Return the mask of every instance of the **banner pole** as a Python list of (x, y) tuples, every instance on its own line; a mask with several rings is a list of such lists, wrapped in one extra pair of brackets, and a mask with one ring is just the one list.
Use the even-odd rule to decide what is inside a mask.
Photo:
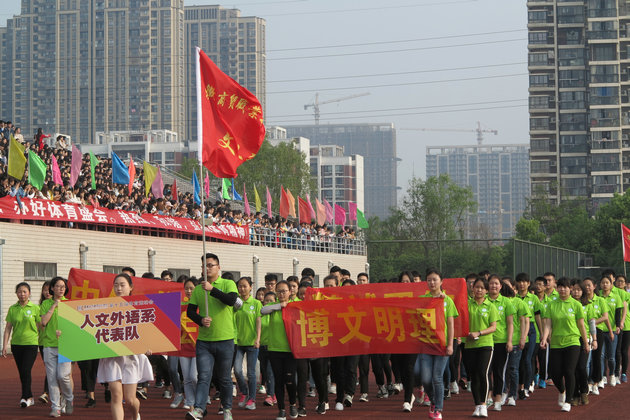
[[(200, 169), (200, 183), (201, 207), (202, 212), (201, 216), (202, 222), (202, 244), (203, 254), (202, 259), (203, 263), (202, 274), (204, 282), (207, 281), (206, 250), (205, 214), (205, 206), (204, 189), (201, 185), (203, 181), (203, 125), (202, 99), (201, 90), (200, 49), (197, 45), (195, 48), (195, 56), (196, 94), (197, 116), (197, 150)], [(208, 294), (204, 289), (205, 300), (206, 316), (208, 316)]]
[[(203, 269), (202, 273), (204, 281), (207, 281), (207, 275), (206, 244), (205, 219), (205, 198), (204, 193), (205, 187), (200, 189), (201, 201), (201, 209), (202, 231), (202, 239), (203, 261)], [(206, 316), (208, 316), (208, 294), (204, 289), (205, 302)], [(200, 174), (202, 180), (203, 178), (203, 165), (200, 165)]]

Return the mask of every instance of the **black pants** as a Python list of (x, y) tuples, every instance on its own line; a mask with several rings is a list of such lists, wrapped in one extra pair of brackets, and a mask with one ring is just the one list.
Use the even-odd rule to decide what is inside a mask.
[(496, 343), (494, 347), (490, 370), (492, 378), (492, 392), (494, 396), (501, 395), (503, 391), (505, 370), (506, 368), (507, 355), (506, 343)]
[[(450, 372), (450, 382), (458, 382), (459, 378), (459, 368), (461, 357), (461, 347), (464, 347), (457, 343), (457, 339), (453, 339), (453, 354), (449, 358), (448, 365)], [(444, 384), (447, 386), (450, 384)]]
[[(48, 386), (47, 375), (44, 375), (44, 393), (48, 394)], [(43, 346), (38, 346), (41, 358), (43, 362)]]
[(415, 385), (414, 367), (418, 356), (417, 354), (400, 354), (400, 360), (401, 376), (404, 393), (404, 401), (411, 403), (412, 396)]
[(570, 402), (571, 396), (574, 395), (575, 387), (575, 377), (576, 369), (581, 350), (579, 346), (570, 346), (565, 348), (550, 349), (550, 367), (549, 371), (554, 384), (560, 393), (566, 392), (567, 398), (567, 402)]
[(168, 365), (164, 356), (158, 355), (150, 355), (148, 357), (150, 362), (153, 366), (155, 370), (155, 382), (163, 381), (166, 387), (170, 385), (170, 375), (168, 369)]
[[(623, 340), (624, 336), (630, 334), (630, 332), (626, 333), (623, 329), (619, 334), (615, 354), (615, 369), (614, 371), (616, 376), (620, 377), (622, 368), (622, 350)], [(627, 352), (626, 355), (627, 358)]]
[(267, 388), (267, 395), (273, 395), (268, 388), (269, 388), (269, 383), (268, 385), (269, 380), (267, 367), (269, 362), (267, 346), (260, 346), (258, 357), (260, 364), (261, 380), (261, 384)]
[(285, 410), (285, 403), (284, 399), (285, 393), (285, 386), (287, 392), (290, 405), (296, 405), (296, 385), (295, 381), (296, 369), (296, 360), (290, 352), (277, 352), (269, 351), (268, 354), (275, 380), (275, 392), (277, 400), (278, 410)]
[(81, 374), (81, 389), (87, 392), (94, 392), (95, 390), (96, 380), (99, 362), (99, 359), (94, 359), (92, 360), (79, 361), (78, 364)]
[(387, 354), (372, 354), (371, 357), (372, 367), (375, 378), (376, 384), (380, 386), (387, 384), (391, 384), (391, 368), (389, 360), (391, 355)]
[(621, 374), (626, 374), (627, 372), (629, 357), (629, 353), (628, 353), (630, 346), (630, 331), (623, 331), (623, 337), (619, 340), (621, 343), (621, 358), (622, 362), (621, 369)]
[(327, 385), (328, 365), (328, 358), (317, 358), (315, 359), (311, 359), (310, 362), (313, 378), (317, 392), (318, 396), (319, 403), (328, 403), (328, 389)]
[(580, 341), (581, 349), (579, 355), (575, 372), (575, 376), (576, 382), (575, 390), (573, 396), (576, 398), (580, 397), (580, 394), (586, 394), (589, 392), (588, 385), (588, 374), (586, 368), (589, 353), (585, 352), (582, 348), (583, 342), (581, 338)]
[(591, 355), (591, 368), (590, 377), (595, 384), (601, 381), (602, 377), (602, 372), (601, 357), (603, 349), (604, 341), (604, 336), (609, 334), (597, 328), (597, 343), (598, 345), (596, 350), (592, 350)]
[(343, 402), (344, 395), (348, 395), (353, 396), (355, 391), (357, 375), (358, 356), (344, 356), (331, 358), (331, 373), (333, 370), (336, 374), (336, 389), (337, 391), (336, 402)]
[(38, 346), (36, 345), (15, 345), (11, 344), (11, 351), (13, 354), (16, 365), (18, 369), (22, 390), (22, 394), (21, 398), (24, 399), (32, 398), (32, 394), (31, 385), (32, 381), (31, 376), (31, 371), (37, 356)]
[[(370, 355), (360, 355), (358, 364), (359, 372), (359, 376), (360, 392), (363, 394), (368, 393), (369, 389), (369, 373), (370, 359)], [(628, 334), (629, 339), (630, 338), (630, 334)]]
[(472, 392), (475, 406), (485, 404), (489, 386), (488, 381), (488, 374), (493, 351), (493, 347), (481, 347), (479, 348), (466, 348), (464, 355), (466, 369)]
[(299, 407), (305, 408), (306, 395), (307, 389), (307, 385), (309, 377), (309, 359), (296, 359), (297, 383), (297, 396)]
[(391, 368), (393, 375), (394, 379), (394, 383), (402, 383), (402, 360), (403, 354), (391, 354), (390, 360), (391, 362)]
[(538, 365), (539, 380), (546, 380), (547, 378), (547, 356), (548, 348), (544, 349), (539, 349), (537, 353)]

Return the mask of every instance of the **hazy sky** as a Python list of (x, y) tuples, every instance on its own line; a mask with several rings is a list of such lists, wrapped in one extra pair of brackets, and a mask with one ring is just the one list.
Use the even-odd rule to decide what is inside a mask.
[[(321, 123), (393, 122), (397, 130), (397, 155), (402, 159), (398, 168), (398, 185), (405, 189), (412, 174), (425, 179), (425, 146), (460, 144), (476, 144), (477, 120), (485, 129), (498, 129), (498, 135), (485, 134), (485, 143), (528, 143), (527, 79), (527, 14), (525, 1), (507, 0), (355, 0), (244, 0), (240, 3), (220, 3), (225, 7), (238, 7), (244, 16), (258, 16), (266, 19), (267, 55), (267, 125), (309, 124), (313, 122), (312, 109), (304, 111), (304, 105), (312, 103), (317, 91), (321, 102), (369, 92), (367, 96), (321, 105)], [(0, 23), (20, 11), (20, 0), (4, 0)], [(471, 132), (405, 131), (400, 128), (426, 128), (471, 130)], [(184, 4), (217, 4), (217, 1), (186, 0)]]

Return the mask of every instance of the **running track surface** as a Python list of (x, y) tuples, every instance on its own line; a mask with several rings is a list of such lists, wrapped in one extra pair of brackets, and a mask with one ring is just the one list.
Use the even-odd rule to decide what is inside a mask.
[[(613, 388), (607, 387), (601, 391), (600, 396), (590, 396), (590, 404), (586, 406), (574, 407), (570, 413), (562, 413), (557, 404), (557, 392), (553, 386), (543, 390), (536, 390), (532, 396), (525, 401), (517, 401), (517, 407), (504, 407), (502, 412), (489, 411), (489, 419), (591, 419), (595, 420), (616, 419), (630, 419), (630, 382)], [(316, 414), (315, 409), (317, 398), (307, 398), (307, 418), (324, 420), (389, 419), (428, 419), (428, 408), (415, 404), (411, 413), (402, 412), (403, 398), (401, 394), (385, 399), (376, 399), (376, 386), (371, 376), (370, 387), (370, 401), (366, 403), (355, 402), (352, 408), (346, 408), (343, 412), (329, 411), (323, 416)], [(0, 357), (0, 420), (41, 419), (47, 418), (51, 406), (38, 403), (34, 406), (25, 409), (19, 408), (20, 384), (17, 369), (11, 356), (4, 358)], [(75, 387), (75, 414), (61, 418), (84, 420), (110, 419), (109, 405), (103, 401), (103, 386), (97, 385), (96, 393), (97, 407), (89, 409), (83, 407), (85, 403), (84, 394), (80, 389), (80, 373), (77, 366), (73, 366), (73, 375)], [(185, 419), (184, 409), (169, 409), (170, 401), (161, 398), (162, 390), (151, 387), (149, 391), (149, 399), (141, 402), (141, 415), (143, 420)], [(470, 419), (474, 406), (471, 394), (465, 391), (445, 401), (444, 419)], [(264, 407), (261, 393), (257, 399), (258, 410), (252, 411), (241, 409), (234, 404), (233, 414), (234, 420), (247, 419), (275, 419), (277, 412), (276, 407)], [(33, 391), (36, 397), (40, 395), (43, 389), (44, 367), (39, 355), (33, 370)], [(208, 408), (207, 420), (222, 420), (222, 416), (217, 415), (218, 402), (214, 400)], [(334, 402), (334, 396), (330, 395), (329, 400)], [(126, 411), (126, 419), (130, 418)]]

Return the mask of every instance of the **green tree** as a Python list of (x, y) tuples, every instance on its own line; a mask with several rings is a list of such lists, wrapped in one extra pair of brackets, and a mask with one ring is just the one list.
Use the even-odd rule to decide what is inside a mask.
[(531, 219), (521, 218), (517, 223), (515, 228), (516, 234), (516, 238), (522, 240), (538, 243), (546, 243), (546, 237), (544, 233), (540, 231), (540, 222), (535, 219)]
[(188, 158), (184, 157), (180, 166), (178, 173), (181, 176), (186, 178), (191, 179), (194, 171), (196, 171), (199, 175), (199, 161), (195, 158)]

